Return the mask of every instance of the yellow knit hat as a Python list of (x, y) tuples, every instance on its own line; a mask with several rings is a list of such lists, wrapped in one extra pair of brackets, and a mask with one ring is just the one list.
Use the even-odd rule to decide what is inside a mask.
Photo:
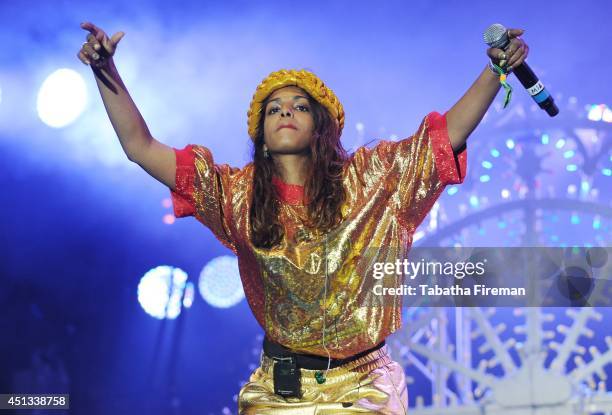
[(314, 99), (326, 108), (334, 119), (338, 122), (340, 134), (344, 125), (344, 111), (342, 105), (332, 90), (327, 87), (318, 77), (311, 72), (306, 70), (281, 70), (273, 72), (260, 83), (255, 92), (251, 101), (249, 109), (247, 113), (248, 121), (248, 133), (252, 140), (255, 140), (256, 132), (263, 110), (262, 103), (270, 94), (276, 90), (286, 86), (296, 86), (303, 89)]

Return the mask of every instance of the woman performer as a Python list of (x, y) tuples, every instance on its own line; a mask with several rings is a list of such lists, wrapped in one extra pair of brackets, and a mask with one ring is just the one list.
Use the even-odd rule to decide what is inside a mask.
[(523, 30), (509, 29), (510, 45), (505, 51), (489, 48), (487, 53), (491, 60), (465, 94), (446, 114), (429, 113), (411, 137), (397, 141), (381, 141), (373, 148), (361, 147), (349, 156), (339, 140), (344, 124), (344, 109), (335, 94), (313, 73), (303, 70), (282, 70), (271, 73), (256, 89), (248, 111), (248, 133), (253, 143), (253, 161), (241, 168), (215, 163), (210, 150), (202, 145), (189, 145), (180, 150), (164, 145), (152, 136), (114, 66), (113, 57), (123, 31), (110, 37), (90, 22), (80, 26), (90, 32), (77, 57), (92, 68), (107, 112), (127, 157), (171, 189), (175, 217), (194, 216), (211, 230), (217, 239), (237, 255), (242, 283), (250, 307), (265, 333), (260, 365), (239, 392), (240, 414), (342, 414), (357, 413), (406, 414), (408, 400), (404, 369), (390, 357), (384, 339), (401, 326), (401, 296), (382, 305), (372, 292), (366, 273), (372, 263), (404, 258), (411, 246), (413, 234), (447, 184), (462, 183), (466, 170), (466, 139), (478, 125), (500, 88), (499, 76), (491, 62), (509, 71), (526, 59), (528, 47), (519, 37)]

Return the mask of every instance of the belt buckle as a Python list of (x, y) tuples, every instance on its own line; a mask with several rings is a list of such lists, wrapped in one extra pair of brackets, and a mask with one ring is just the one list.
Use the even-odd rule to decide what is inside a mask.
[(276, 362), (286, 362), (291, 363), (293, 364), (296, 359), (296, 358), (292, 356), (287, 356), (289, 357), (272, 357), (272, 361), (273, 360)]

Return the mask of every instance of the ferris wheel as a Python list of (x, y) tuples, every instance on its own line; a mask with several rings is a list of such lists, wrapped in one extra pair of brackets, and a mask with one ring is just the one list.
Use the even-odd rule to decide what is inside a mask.
[[(612, 363), (612, 337), (608, 335), (611, 315), (592, 307), (557, 309), (534, 307), (509, 309), (501, 308), (417, 308), (405, 309), (404, 327), (391, 337), (389, 342), (394, 358), (404, 364), (415, 391), (413, 415), (543, 415), (612, 414), (612, 392), (606, 382)], [(565, 100), (565, 117), (544, 130), (536, 113), (525, 105), (515, 105), (512, 111), (501, 113), (499, 106), (488, 113), (487, 125), (479, 135), (479, 145), (469, 154), (472, 159), (470, 176), (463, 185), (448, 189), (417, 234), (415, 246), (514, 246), (607, 247), (612, 241), (612, 186), (612, 142), (606, 139), (612, 130), (611, 123), (593, 119), (593, 111), (602, 107), (578, 105), (576, 98)], [(604, 298), (611, 298), (611, 292), (593, 293)]]

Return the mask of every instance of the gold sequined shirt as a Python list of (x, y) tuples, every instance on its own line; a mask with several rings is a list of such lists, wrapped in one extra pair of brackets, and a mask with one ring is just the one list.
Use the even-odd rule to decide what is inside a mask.
[(243, 286), (248, 303), (257, 320), (271, 339), (298, 352), (327, 356), (325, 346), (333, 358), (344, 358), (371, 348), (401, 326), (401, 295), (383, 303), (373, 291), (369, 272), (374, 262), (392, 262), (404, 258), (412, 243), (413, 234), (447, 184), (461, 183), (465, 178), (467, 153), (465, 149), (455, 154), (449, 140), (445, 116), (433, 111), (425, 117), (412, 137), (395, 141), (380, 140), (373, 148), (361, 147), (351, 154), (343, 169), (344, 185), (348, 196), (342, 208), (343, 222), (327, 234), (312, 233), (303, 223), (308, 214), (302, 202), (303, 189), (299, 186), (286, 184), (276, 177), (273, 182), (280, 196), (280, 221), (285, 230), (282, 244), (271, 249), (260, 249), (251, 244), (249, 217), (254, 167), (252, 162), (241, 168), (215, 163), (210, 151), (205, 146), (189, 145), (181, 150), (175, 149), (177, 166), (175, 191), (171, 191), (175, 217), (193, 216), (212, 231), (216, 238), (236, 254)]

